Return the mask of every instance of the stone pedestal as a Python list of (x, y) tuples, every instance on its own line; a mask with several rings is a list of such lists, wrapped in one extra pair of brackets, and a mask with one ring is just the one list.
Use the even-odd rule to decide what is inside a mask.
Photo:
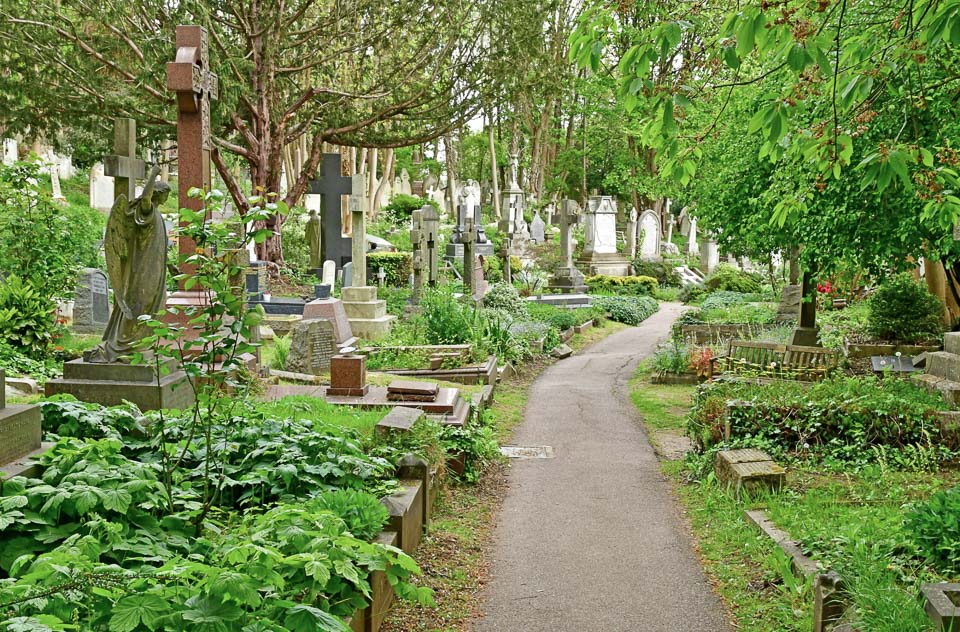
[(556, 274), (550, 280), (548, 287), (550, 290), (562, 293), (580, 294), (586, 293), (587, 288), (584, 275), (576, 268), (571, 266), (558, 269)]
[(626, 276), (630, 275), (631, 269), (631, 265), (623, 256), (618, 253), (611, 253), (607, 254), (594, 252), (584, 256), (578, 263), (588, 270), (589, 275)]
[(96, 403), (106, 406), (121, 405), (125, 400), (136, 404), (142, 411), (162, 409), (182, 409), (191, 406), (194, 401), (194, 392), (183, 370), (175, 370), (175, 363), (169, 360), (166, 366), (171, 370), (167, 375), (160, 375), (158, 384), (156, 367), (152, 365), (134, 365), (119, 363), (90, 363), (79, 359), (64, 363), (64, 376), (60, 379), (48, 381), (45, 386), (45, 394), (49, 396), (67, 392), (82, 401)]
[(392, 322), (396, 317), (386, 313), (386, 301), (377, 299), (377, 288), (368, 286), (342, 288), (342, 303), (353, 334), (368, 340), (376, 340), (389, 333)]
[(820, 346), (818, 333), (818, 329), (814, 327), (796, 327), (792, 333), (788, 343), (789, 345), (808, 346)]
[(327, 390), (326, 395), (331, 396), (363, 397), (368, 393), (369, 387), (366, 383), (366, 377), (365, 356), (359, 355), (342, 355), (331, 358), (330, 369), (331, 385)]

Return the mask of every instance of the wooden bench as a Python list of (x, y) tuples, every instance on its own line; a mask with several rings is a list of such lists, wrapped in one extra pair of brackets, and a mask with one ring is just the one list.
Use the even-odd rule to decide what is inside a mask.
[(739, 375), (750, 372), (756, 372), (759, 376), (806, 381), (820, 381), (838, 366), (840, 356), (837, 352), (818, 347), (738, 340), (731, 340), (726, 354), (718, 356), (711, 361), (713, 374)]

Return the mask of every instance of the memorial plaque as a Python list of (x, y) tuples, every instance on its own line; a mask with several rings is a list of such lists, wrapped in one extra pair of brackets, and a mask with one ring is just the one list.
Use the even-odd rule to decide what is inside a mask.
[(110, 317), (110, 304), (107, 277), (103, 271), (95, 268), (86, 268), (81, 272), (75, 292), (74, 318), (73, 325), (74, 330), (80, 332), (101, 332), (106, 326)]

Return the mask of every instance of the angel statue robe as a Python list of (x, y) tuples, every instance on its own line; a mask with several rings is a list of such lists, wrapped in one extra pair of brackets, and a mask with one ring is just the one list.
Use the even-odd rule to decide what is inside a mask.
[(167, 236), (163, 218), (158, 209), (170, 191), (166, 184), (155, 183), (151, 177), (142, 195), (128, 203), (125, 195), (118, 196), (113, 206), (108, 220), (104, 245), (109, 278), (114, 291), (113, 310), (102, 339), (98, 346), (84, 354), (84, 361), (98, 363), (131, 362), (131, 355), (151, 332), (138, 318), (142, 315), (154, 316), (163, 308), (166, 298)]

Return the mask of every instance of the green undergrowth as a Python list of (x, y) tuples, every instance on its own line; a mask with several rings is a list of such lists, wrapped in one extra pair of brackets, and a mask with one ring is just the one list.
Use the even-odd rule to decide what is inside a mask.
[[(790, 452), (790, 458), (782, 461), (788, 468), (787, 488), (781, 493), (736, 500), (718, 485), (712, 470), (712, 453), (707, 464), (700, 455), (662, 463), (662, 470), (673, 482), (691, 524), (704, 567), (733, 616), (738, 630), (749, 632), (801, 632), (812, 628), (813, 582), (793, 575), (788, 559), (743, 516), (746, 509), (763, 509), (776, 525), (787, 532), (825, 569), (841, 573), (848, 587), (850, 607), (844, 618), (858, 630), (877, 632), (927, 632), (933, 629), (923, 610), (920, 586), (926, 582), (957, 581), (960, 576), (935, 563), (918, 543), (917, 531), (955, 521), (955, 516), (938, 514), (944, 505), (925, 503), (932, 496), (960, 483), (960, 472), (949, 463), (931, 462), (921, 452), (902, 446), (882, 445), (869, 451), (869, 458), (834, 459), (827, 470), (808, 451)], [(922, 396), (912, 397), (902, 384), (879, 385), (869, 381), (865, 383), (823, 385), (820, 394), (839, 410), (859, 400), (867, 411), (880, 402), (887, 403), (888, 423), (908, 428), (913, 403), (923, 410), (927, 403)], [(679, 431), (687, 426), (686, 412), (668, 403), (670, 389), (692, 393), (696, 387), (667, 387), (650, 384), (640, 373), (631, 383), (631, 395), (652, 433), (663, 428)], [(801, 398), (804, 391), (811, 402), (819, 399), (800, 387), (719, 387), (728, 395), (747, 396), (757, 402), (786, 402)], [(890, 422), (898, 401), (904, 417)], [(768, 440), (776, 425), (761, 425)], [(799, 425), (795, 409), (791, 428)], [(849, 427), (863, 429), (861, 423)]]
[(354, 407), (347, 407), (330, 404), (319, 398), (305, 395), (303, 396), (289, 396), (273, 401), (258, 404), (257, 408), (263, 415), (284, 418), (297, 418), (318, 421), (322, 420), (332, 425), (357, 430), (367, 435), (371, 434), (378, 421), (383, 418), (387, 411), (386, 409), (362, 409)]

